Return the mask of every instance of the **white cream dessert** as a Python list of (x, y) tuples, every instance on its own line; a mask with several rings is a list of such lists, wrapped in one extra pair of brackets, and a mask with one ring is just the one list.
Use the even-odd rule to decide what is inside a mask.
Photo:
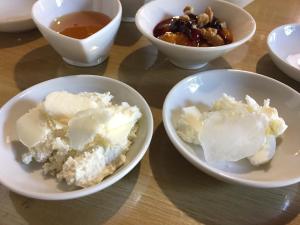
[(177, 134), (185, 141), (192, 144), (201, 145), (203, 149), (205, 158), (208, 162), (229, 161), (237, 161), (247, 157), (250, 163), (256, 166), (263, 164), (271, 160), (275, 153), (276, 147), (276, 138), (284, 133), (287, 128), (285, 122), (278, 114), (276, 108), (270, 107), (270, 99), (264, 100), (263, 106), (260, 106), (254, 99), (247, 95), (245, 98), (246, 104), (240, 101), (236, 101), (233, 97), (223, 94), (223, 96), (214, 103), (209, 112), (201, 112), (194, 106), (186, 107), (182, 109), (178, 120), (175, 121), (174, 124)]
[(92, 93), (84, 92), (75, 94), (62, 91), (49, 94), (44, 101), (17, 120), (16, 126), (18, 138), (29, 150), (22, 156), (22, 160), (25, 164), (29, 164), (33, 159), (38, 162), (43, 163), (43, 170), (44, 174), (50, 174), (55, 176), (60, 180), (64, 180), (70, 185), (74, 185), (82, 187), (87, 187), (99, 183), (107, 176), (111, 174), (126, 161), (126, 154), (137, 130), (137, 123), (142, 115), (138, 107), (129, 105), (128, 103), (124, 102), (119, 105), (111, 103), (113, 96), (109, 93)]

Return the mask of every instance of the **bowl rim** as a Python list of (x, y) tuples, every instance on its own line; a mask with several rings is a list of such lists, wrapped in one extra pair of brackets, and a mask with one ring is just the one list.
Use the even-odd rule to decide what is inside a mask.
[(300, 23), (288, 23), (290, 24), (285, 24), (274, 28), (268, 35), (267, 39), (267, 43), (268, 49), (270, 54), (281, 63), (287, 67), (292, 70), (292, 71), (295, 75), (299, 74), (300, 76), (300, 70), (291, 65), (278, 54), (274, 49), (271, 43), (272, 36), (274, 33), (281, 32), (284, 27), (289, 26), (299, 27), (298, 28), (300, 31)]
[(232, 3), (223, 1), (221, 0), (211, 0), (211, 1), (220, 3), (234, 8), (244, 13), (249, 19), (253, 27), (248, 33), (245, 37), (238, 41), (233, 41), (232, 43), (219, 46), (203, 47), (196, 47), (180, 45), (174, 44), (161, 40), (157, 38), (152, 35), (150, 35), (146, 32), (145, 32), (143, 27), (140, 23), (140, 20), (141, 12), (146, 9), (149, 5), (156, 4), (161, 1), (164, 1), (162, 0), (154, 0), (156, 1), (151, 1), (146, 4), (139, 9), (136, 14), (135, 19), (135, 23), (139, 31), (146, 37), (151, 41), (166, 45), (167, 46), (184, 50), (197, 51), (207, 51), (224, 50), (236, 47), (240, 45), (241, 45), (247, 41), (252, 38), (256, 31), (256, 24), (255, 20), (249, 12), (248, 12), (244, 9)]
[(95, 33), (83, 39), (79, 39), (67, 36), (55, 31), (48, 26), (46, 26), (40, 22), (39, 21), (36, 17), (35, 14), (39, 3), (40, 4), (41, 4), (39, 0), (38, 0), (33, 4), (31, 12), (31, 17), (34, 22), (37, 26), (38, 27), (42, 27), (49, 32), (54, 35), (56, 35), (60, 38), (64, 38), (67, 40), (77, 41), (82, 43), (90, 41), (90, 39), (95, 38), (95, 36), (100, 34), (100, 35), (107, 31), (110, 28), (116, 23), (119, 21), (121, 21), (122, 11), (122, 5), (120, 1), (121, 0), (116, 0), (118, 5), (118, 10), (117, 14), (113, 17), (109, 23), (101, 29), (99, 30)]
[(66, 79), (70, 79), (70, 80), (78, 78), (89, 79), (104, 80), (109, 81), (125, 88), (129, 90), (135, 94), (142, 102), (145, 108), (145, 117), (148, 128), (147, 129), (147, 134), (145, 138), (145, 141), (141, 147), (137, 155), (125, 166), (122, 169), (119, 173), (114, 173), (105, 179), (100, 183), (93, 186), (72, 191), (57, 193), (50, 193), (30, 191), (23, 191), (22, 188), (17, 188), (4, 180), (0, 177), (0, 183), (2, 184), (12, 191), (27, 197), (44, 200), (62, 200), (73, 199), (89, 195), (95, 193), (104, 189), (110, 186), (120, 180), (126, 175), (140, 162), (147, 151), (150, 145), (153, 133), (154, 128), (153, 116), (149, 105), (142, 95), (137, 91), (133, 88), (125, 83), (115, 79), (107, 77), (95, 75), (88, 75), (83, 74), (77, 75), (64, 76), (57, 78), (52, 79), (36, 84), (30, 87), (19, 93), (7, 101), (0, 109), (0, 116), (4, 110), (12, 105), (29, 92), (37, 88), (41, 88), (48, 85), (53, 82)]
[(30, 15), (29, 16), (25, 16), (19, 17), (16, 19), (11, 19), (3, 21), (0, 20), (0, 25), (5, 25), (19, 23), (32, 21), (33, 23), (33, 21)]
[(300, 98), (300, 94), (295, 90), (287, 85), (279, 81), (269, 77), (253, 72), (246, 71), (233, 69), (219, 69), (215, 70), (212, 70), (200, 72), (193, 75), (187, 77), (179, 82), (170, 90), (165, 99), (163, 106), (163, 123), (168, 136), (175, 147), (186, 159), (196, 167), (202, 171), (216, 178), (224, 181), (252, 187), (261, 188), (273, 188), (286, 186), (300, 182), (300, 176), (292, 179), (281, 180), (275, 181), (256, 181), (239, 177), (232, 176), (228, 174), (219, 169), (214, 168), (206, 163), (205, 161), (202, 161), (191, 153), (179, 142), (179, 138), (176, 133), (172, 129), (173, 126), (171, 120), (167, 115), (167, 107), (168, 101), (172, 98), (173, 92), (175, 92), (178, 87), (192, 79), (195, 79), (196, 77), (209, 75), (209, 74), (217, 72), (228, 72), (256, 77), (256, 78), (268, 80), (270, 82), (274, 82), (278, 84), (292, 92)]

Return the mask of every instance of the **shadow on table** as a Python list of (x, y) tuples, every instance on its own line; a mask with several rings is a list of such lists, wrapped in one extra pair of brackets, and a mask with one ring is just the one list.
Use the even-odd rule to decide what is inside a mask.
[(299, 185), (294, 185), (286, 188), (276, 189), (257, 189), (228, 184), (217, 180), (205, 174), (200, 171), (181, 156), (169, 140), (162, 124), (157, 129), (154, 134), (150, 148), (149, 158), (154, 177), (163, 192), (170, 200), (173, 204), (189, 216), (202, 223), (209, 225), (241, 225), (255, 224), (268, 225), (277, 225), (286, 224), (295, 218), (300, 211), (300, 200)]
[(166, 57), (159, 53), (155, 47), (151, 45), (140, 49), (139, 49), (127, 56), (121, 64), (119, 68), (119, 80), (120, 80), (130, 85), (142, 94), (150, 105), (154, 107), (161, 108), (167, 94), (174, 85), (184, 78), (195, 73), (202, 71), (216, 69), (227, 69), (231, 67), (224, 58), (219, 58), (211, 62), (206, 66), (197, 70), (187, 70), (176, 67), (168, 61)]
[(112, 186), (92, 195), (74, 200), (60, 201), (46, 201), (27, 198), (11, 192), (9, 194), (10, 197), (18, 214), (22, 216), (30, 225), (59, 225), (63, 224), (78, 225), (82, 225), (86, 224), (91, 225), (101, 224), (108, 220), (115, 215), (126, 201), (134, 188), (139, 174), (140, 164), (138, 164), (130, 173), (118, 182), (113, 185)]
[(12, 33), (0, 32), (0, 49), (2, 48), (6, 48), (13, 47), (27, 43), (37, 39), (41, 37), (41, 36), (40, 32), (36, 29), (33, 30), (24, 32), (16, 33)]
[(129, 46), (133, 45), (138, 41), (141, 36), (141, 33), (138, 31), (136, 26), (134, 22), (122, 22), (119, 29), (115, 40), (115, 44), (118, 45), (125, 46)]
[(300, 92), (300, 83), (294, 80), (281, 71), (273, 62), (269, 54), (266, 54), (260, 58), (257, 64), (256, 71), (258, 73), (263, 74), (270, 77), (280, 81), (288, 85), (293, 88), (299, 92)]
[(60, 56), (55, 51), (51, 46), (48, 45), (35, 49), (27, 54), (16, 64), (14, 74), (15, 72), (15, 80), (18, 87), (22, 90), (40, 82), (54, 78), (69, 75), (84, 74), (88, 74), (103, 75), (107, 64), (107, 60), (103, 63), (97, 66), (91, 67), (76, 67), (68, 64), (64, 62)]

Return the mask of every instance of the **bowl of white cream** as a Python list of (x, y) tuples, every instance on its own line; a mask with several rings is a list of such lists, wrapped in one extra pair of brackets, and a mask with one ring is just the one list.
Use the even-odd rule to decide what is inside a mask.
[(23, 91), (6, 103), (0, 110), (1, 137), (0, 142), (0, 182), (13, 191), (26, 196), (39, 199), (54, 200), (72, 199), (84, 196), (100, 191), (121, 179), (135, 167), (146, 153), (152, 137), (153, 129), (153, 121), (150, 109), (144, 98), (136, 90), (121, 82), (110, 78), (91, 75), (78, 75), (59, 78), (43, 82)]
[(276, 28), (271, 31), (268, 37), (267, 42), (269, 53), (273, 61), (278, 67), (279, 69), (292, 78), (300, 82), (300, 24), (287, 24)]
[(163, 108), (163, 120), (165, 128), (170, 139), (179, 152), (196, 167), (210, 175), (227, 182), (262, 188), (268, 188), (286, 186), (300, 181), (300, 160), (298, 156), (300, 148), (300, 140), (296, 137), (300, 127), (300, 94), (286, 85), (265, 76), (245, 71), (231, 70), (213, 70), (196, 74), (186, 78), (173, 87), (167, 96)]

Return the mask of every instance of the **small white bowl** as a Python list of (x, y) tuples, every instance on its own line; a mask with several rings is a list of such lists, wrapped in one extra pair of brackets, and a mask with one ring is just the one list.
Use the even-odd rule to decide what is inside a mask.
[[(145, 5), (137, 12), (135, 20), (137, 26), (140, 32), (152, 42), (162, 53), (166, 55), (173, 64), (184, 69), (196, 69), (205, 66), (210, 61), (221, 56), (248, 41), (254, 34), (256, 29), (256, 25), (255, 21), (251, 15), (243, 9), (233, 4), (224, 1), (212, 0), (156, 0)], [(209, 6), (211, 6), (216, 17), (225, 21), (232, 32), (234, 40), (233, 43), (221, 46), (213, 47), (192, 47), (177, 45), (166, 42), (154, 37), (153, 32), (154, 27), (160, 22), (165, 19), (174, 16), (182, 15), (184, 7), (188, 5), (193, 6), (197, 15), (202, 12)]]
[[(38, 84), (20, 93), (5, 104), (0, 110), (0, 182), (13, 191), (28, 197), (47, 200), (59, 200), (76, 198), (88, 195), (99, 191), (113, 184), (122, 178), (134, 168), (142, 158), (146, 151), (150, 143), (153, 131), (153, 120), (151, 111), (147, 103), (139, 93), (127, 85), (119, 81), (104, 77), (89, 75), (78, 75), (58, 78)], [(114, 97), (113, 102), (118, 103), (125, 101), (132, 105), (137, 105), (140, 109), (143, 115), (139, 123), (139, 129), (136, 138), (127, 154), (127, 162), (110, 176), (104, 179), (101, 183), (91, 187), (77, 190), (70, 190), (64, 183), (60, 183), (53, 177), (46, 179), (42, 174), (41, 165), (24, 165), (20, 160), (20, 156), (24, 151), (24, 147), (17, 141), (15, 127), (16, 120), (30, 109), (43, 100), (50, 92), (63, 90), (75, 93), (82, 92), (105, 92), (110, 91)]]
[(35, 28), (35, 25), (31, 17), (31, 11), (32, 5), (38, 0), (3, 0), (1, 1), (0, 2), (0, 32), (19, 32), (29, 30)]
[[(56, 0), (40, 0), (35, 3), (32, 9), (32, 17), (38, 28), (51, 45), (63, 58), (68, 63), (77, 66), (87, 67), (90, 66), (94, 66), (101, 63), (106, 60), (120, 25), (122, 12), (122, 8), (121, 3), (117, 0), (71, 0), (58, 1)], [(58, 17), (74, 12), (83, 11), (95, 11), (103, 13), (110, 17), (112, 19), (110, 23), (94, 34), (84, 39), (76, 39), (58, 33), (50, 28), (50, 24)]]
[[(300, 125), (300, 94), (296, 91), (286, 85), (268, 77), (254, 73), (244, 71), (232, 70), (213, 70), (204, 72), (188, 77), (180, 82), (169, 92), (164, 103), (163, 110), (163, 120), (165, 128), (170, 139), (174, 145), (183, 156), (196, 167), (208, 174), (224, 181), (255, 187), (266, 188), (280, 187), (296, 183), (300, 181), (300, 141), (299, 137)], [(264, 99), (270, 98), (272, 106), (277, 108), (280, 116), (284, 118), (289, 127), (278, 142), (275, 156), (270, 163), (260, 167), (253, 167), (246, 159), (235, 162), (216, 163), (212, 164), (205, 161), (203, 152), (200, 146), (192, 145), (184, 142), (177, 134), (174, 128), (172, 121), (175, 112), (180, 108), (190, 105), (196, 105), (205, 110), (216, 100), (221, 97), (224, 92), (242, 101), (247, 94), (253, 97), (262, 105)]]
[(271, 57), (273, 61), (279, 68), (281, 70), (289, 76), (295, 80), (300, 81), (300, 69), (298, 69), (287, 62), (287, 57), (292, 54), (300, 54), (300, 24), (288, 24), (275, 28), (269, 35), (267, 41), (269, 52)]

